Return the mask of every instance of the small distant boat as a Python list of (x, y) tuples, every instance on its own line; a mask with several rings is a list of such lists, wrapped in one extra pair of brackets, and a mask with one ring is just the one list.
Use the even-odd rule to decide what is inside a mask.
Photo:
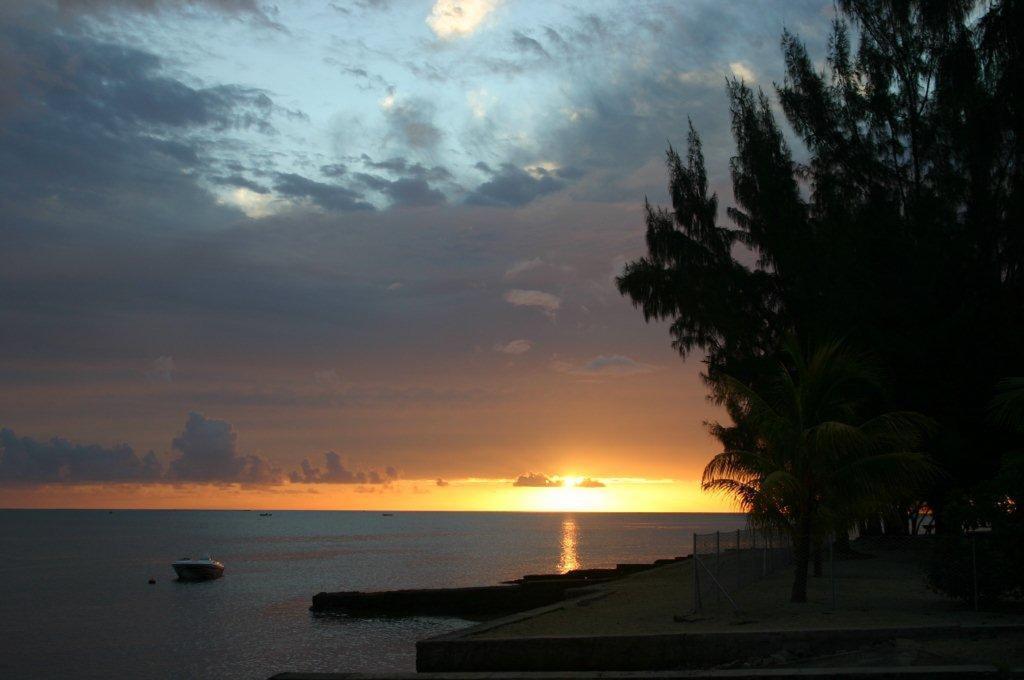
[(207, 557), (200, 559), (194, 559), (186, 557), (174, 562), (172, 565), (179, 579), (189, 581), (209, 580), (219, 578), (224, 575), (224, 564)]
[(272, 516), (273, 513), (269, 512), (262, 512), (258, 515), (261, 517), (268, 517)]
[(389, 517), (394, 516), (394, 513), (382, 513), (382, 516)]

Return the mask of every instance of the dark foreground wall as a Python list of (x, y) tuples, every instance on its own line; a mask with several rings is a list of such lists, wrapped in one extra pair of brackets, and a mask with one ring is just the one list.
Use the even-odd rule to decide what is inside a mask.
[(383, 673), (283, 673), (274, 676), (269, 680), (779, 680), (783, 678), (795, 678), (799, 680), (929, 680), (933, 677), (954, 680), (1024, 678), (1024, 671), (1000, 669), (984, 665), (965, 666), (881, 667), (847, 668), (745, 669), (692, 671), (602, 672), (500, 673), (461, 673), (443, 674)]
[(532, 638), (474, 638), (458, 632), (417, 642), (417, 672), (609, 671), (649, 671), (708, 667), (739, 659), (767, 657), (781, 649), (800, 655), (820, 655), (895, 638), (931, 638), (996, 635), (1002, 632), (1018, 632), (1024, 630), (1024, 625), (1002, 626), (938, 626), (901, 628), (680, 634), (587, 637), (575, 636)]

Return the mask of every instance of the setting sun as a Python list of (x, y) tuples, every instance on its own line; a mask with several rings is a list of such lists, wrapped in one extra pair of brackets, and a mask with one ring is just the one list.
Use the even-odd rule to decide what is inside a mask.
[(547, 511), (599, 511), (607, 509), (607, 495), (603, 489), (582, 488), (565, 479), (565, 485), (557, 487), (533, 490), (533, 509)]

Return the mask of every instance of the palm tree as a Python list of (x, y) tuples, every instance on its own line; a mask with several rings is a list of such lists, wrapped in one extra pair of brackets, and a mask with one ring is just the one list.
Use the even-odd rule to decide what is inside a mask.
[(1001, 380), (996, 387), (996, 394), (989, 403), (989, 421), (993, 424), (1011, 431), (1024, 432), (1024, 377), (1012, 377)]
[(702, 488), (732, 495), (749, 514), (753, 525), (788, 533), (794, 548), (795, 570), (791, 601), (806, 602), (808, 569), (812, 547), (830, 530), (845, 530), (852, 519), (874, 510), (883, 503), (934, 474), (934, 468), (924, 455), (911, 451), (931, 422), (923, 416), (909, 412), (891, 412), (864, 418), (878, 392), (879, 377), (872, 365), (837, 341), (825, 344), (804, 355), (791, 339), (784, 346), (778, 362), (773, 362), (749, 384), (725, 375), (713, 379), (717, 397), (733, 418), (735, 426), (710, 425), (725, 448), (708, 463), (703, 474)]

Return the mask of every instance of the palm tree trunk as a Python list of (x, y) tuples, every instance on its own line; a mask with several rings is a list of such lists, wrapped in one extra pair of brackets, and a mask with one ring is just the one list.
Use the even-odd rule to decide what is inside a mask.
[(876, 515), (862, 521), (860, 531), (860, 536), (881, 536), (882, 532), (881, 517)]
[(841, 555), (846, 555), (852, 552), (848, 529), (844, 527), (836, 532), (835, 541), (835, 551)]
[(791, 602), (807, 602), (808, 571), (810, 559), (811, 527), (810, 517), (800, 519), (797, 523), (797, 528), (794, 538), (794, 561), (795, 567), (791, 598)]
[(836, 532), (834, 548), (836, 559), (852, 559), (865, 557), (866, 555), (855, 550), (852, 546), (849, 534), (849, 527), (841, 528)]
[(909, 521), (905, 509), (898, 504), (889, 507), (884, 520), (885, 525), (884, 530), (884, 536), (905, 536), (909, 534), (908, 525)]

